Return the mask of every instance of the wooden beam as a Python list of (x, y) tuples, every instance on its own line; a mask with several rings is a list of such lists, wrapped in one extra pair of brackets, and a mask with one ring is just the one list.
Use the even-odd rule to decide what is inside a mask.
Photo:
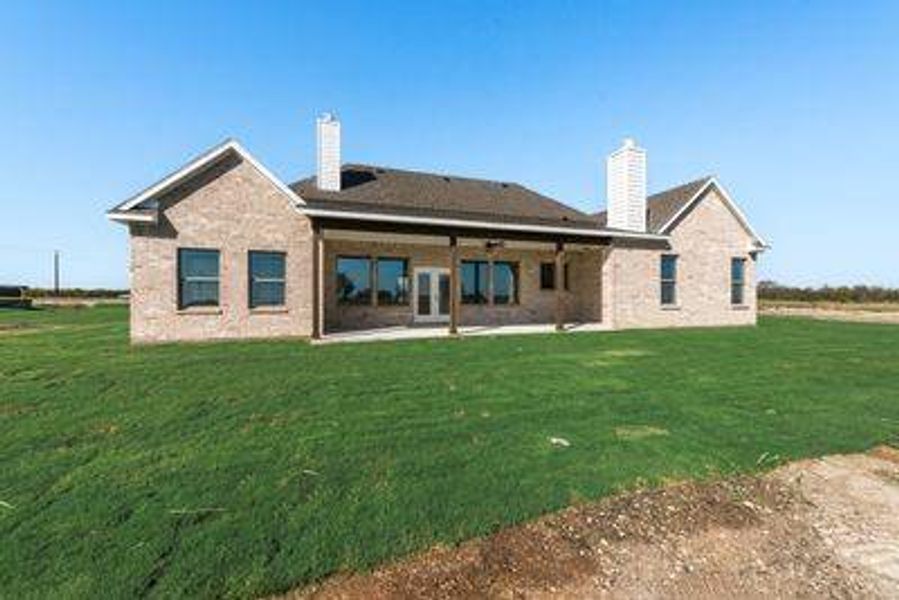
[(322, 333), (321, 305), (322, 305), (321, 295), (322, 287), (321, 282), (322, 260), (322, 225), (313, 219), (312, 230), (313, 228), (312, 243), (312, 338), (317, 340), (321, 339)]
[(457, 236), (450, 236), (450, 310), (449, 333), (453, 335), (458, 333), (460, 311), (459, 260), (459, 248)]
[(558, 241), (556, 244), (554, 274), (555, 304), (555, 327), (556, 331), (562, 331), (564, 328), (564, 298), (563, 294), (564, 290), (564, 242)]

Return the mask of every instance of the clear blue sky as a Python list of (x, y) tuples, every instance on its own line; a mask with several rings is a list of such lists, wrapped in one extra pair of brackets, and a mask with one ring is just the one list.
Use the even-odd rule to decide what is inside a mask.
[(3, 2), (0, 11), (0, 281), (50, 285), (52, 249), (62, 249), (64, 286), (126, 286), (126, 230), (105, 220), (102, 212), (226, 137), (236, 137), (279, 176), (290, 181), (313, 171), (315, 114), (336, 109), (343, 123), (344, 160), (518, 181), (582, 209), (593, 211), (604, 205), (603, 157), (628, 134), (648, 149), (650, 190), (659, 190), (707, 173), (716, 173), (774, 249), (762, 258), (762, 276), (796, 284), (848, 283), (899, 284), (899, 2), (646, 3), (632, 2), (339, 2), (231, 3), (135, 2)]

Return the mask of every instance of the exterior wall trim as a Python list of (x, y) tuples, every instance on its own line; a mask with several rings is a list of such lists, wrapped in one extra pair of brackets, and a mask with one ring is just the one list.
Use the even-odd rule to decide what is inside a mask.
[[(261, 174), (280, 190), (297, 205), (306, 205), (302, 199), (255, 158), (236, 139), (228, 139), (188, 163), (178, 170), (107, 212), (107, 218), (114, 221), (147, 221), (144, 215), (124, 214), (172, 187), (178, 183), (216, 160), (229, 151), (233, 151), (249, 163)], [(155, 214), (148, 221), (155, 222)]]
[(443, 226), (473, 229), (485, 229), (555, 234), (602, 238), (619, 238), (638, 239), (656, 241), (668, 241), (670, 236), (661, 234), (639, 233), (605, 229), (588, 229), (557, 227), (512, 223), (503, 223), (487, 221), (476, 221), (460, 219), (448, 219), (385, 214), (380, 213), (358, 212), (308, 208), (299, 209), (306, 216), (336, 219), (371, 221)]

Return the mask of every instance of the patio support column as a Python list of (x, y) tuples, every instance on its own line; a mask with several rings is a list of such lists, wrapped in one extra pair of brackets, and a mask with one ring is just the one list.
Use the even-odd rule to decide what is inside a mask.
[(451, 261), (450, 268), (450, 290), (449, 333), (453, 335), (457, 334), (459, 322), (459, 298), (460, 294), (459, 283), (459, 258), (458, 241), (457, 236), (453, 235), (450, 238), (450, 257)]
[(555, 327), (556, 331), (562, 331), (564, 328), (564, 299), (563, 295), (564, 281), (564, 243), (560, 241), (556, 243), (554, 273), (555, 307)]
[(311, 304), (312, 308), (312, 339), (316, 340), (321, 339), (322, 331), (321, 307), (322, 303), (321, 296), (322, 287), (321, 283), (322, 241), (322, 228), (320, 223), (313, 219), (312, 228), (312, 300)]

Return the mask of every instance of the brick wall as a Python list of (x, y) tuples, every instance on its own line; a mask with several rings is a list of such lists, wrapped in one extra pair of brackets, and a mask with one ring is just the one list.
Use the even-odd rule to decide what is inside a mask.
[[(311, 335), (311, 223), (294, 209), (282, 191), (236, 155), (230, 155), (160, 199), (159, 225), (131, 225), (131, 338), (137, 342)], [(756, 320), (755, 264), (750, 255), (752, 239), (712, 189), (672, 232), (672, 245), (616, 242), (614, 248), (571, 248), (567, 253), (571, 291), (564, 292), (565, 321), (604, 322), (615, 328), (754, 324)], [(338, 304), (336, 294), (336, 259), (339, 254), (408, 258), (410, 278), (418, 266), (449, 268), (449, 243), (395, 243), (327, 238), (325, 242), (323, 283), (326, 332), (412, 324), (412, 304), (401, 306), (350, 306)], [(507, 306), (462, 305), (461, 325), (485, 325), (553, 322), (555, 317), (555, 292), (540, 289), (540, 263), (555, 261), (552, 246), (520, 248), (511, 243), (488, 252), (483, 242), (459, 248), (462, 259), (508, 260), (519, 264), (519, 303)], [(211, 248), (220, 250), (220, 307), (179, 310), (177, 304), (177, 248)], [(248, 299), (248, 250), (286, 251), (286, 303), (282, 309), (250, 309)], [(672, 308), (660, 306), (660, 256), (664, 253), (678, 254), (678, 304)], [(730, 304), (730, 258), (746, 257), (746, 304), (737, 308)]]
[[(289, 198), (252, 166), (235, 155), (228, 156), (160, 199), (160, 221), (158, 225), (131, 225), (131, 337), (134, 342), (288, 336), (308, 336), (311, 332), (311, 227), (308, 220), (291, 207)], [(177, 303), (177, 251), (179, 247), (219, 249), (220, 253), (220, 305), (217, 309), (199, 308), (179, 310)], [(286, 252), (285, 307), (276, 309), (250, 309), (248, 299), (248, 250), (272, 250)]]
[[(374, 242), (326, 239), (324, 272), (325, 312), (326, 331), (341, 331), (413, 324), (413, 308), (411, 304), (402, 306), (369, 306), (345, 305), (337, 303), (336, 264), (338, 255), (408, 258), (409, 278), (413, 277), (415, 267), (433, 267), (450, 268), (448, 240), (445, 245)], [(552, 290), (540, 290), (540, 263), (554, 261), (554, 251), (548, 246), (546, 250), (505, 248), (491, 250), (489, 258), (519, 263), (519, 303), (515, 305), (461, 305), (461, 325), (482, 325), (536, 323), (553, 323), (555, 318), (555, 295)], [(596, 249), (568, 253), (570, 285), (570, 291), (564, 292), (566, 320), (591, 321), (599, 319), (599, 253)], [(489, 259), (483, 244), (479, 247), (460, 246), (460, 259)]]
[[(737, 325), (756, 324), (756, 265), (750, 254), (752, 239), (727, 207), (716, 190), (711, 189), (672, 231), (671, 248), (664, 244), (629, 244), (617, 242), (602, 267), (604, 303), (607, 308), (606, 316), (613, 328)], [(675, 307), (663, 307), (660, 302), (660, 256), (665, 253), (677, 254), (677, 302)], [(730, 302), (730, 262), (733, 257), (746, 257), (746, 271), (745, 306), (733, 307)]]

